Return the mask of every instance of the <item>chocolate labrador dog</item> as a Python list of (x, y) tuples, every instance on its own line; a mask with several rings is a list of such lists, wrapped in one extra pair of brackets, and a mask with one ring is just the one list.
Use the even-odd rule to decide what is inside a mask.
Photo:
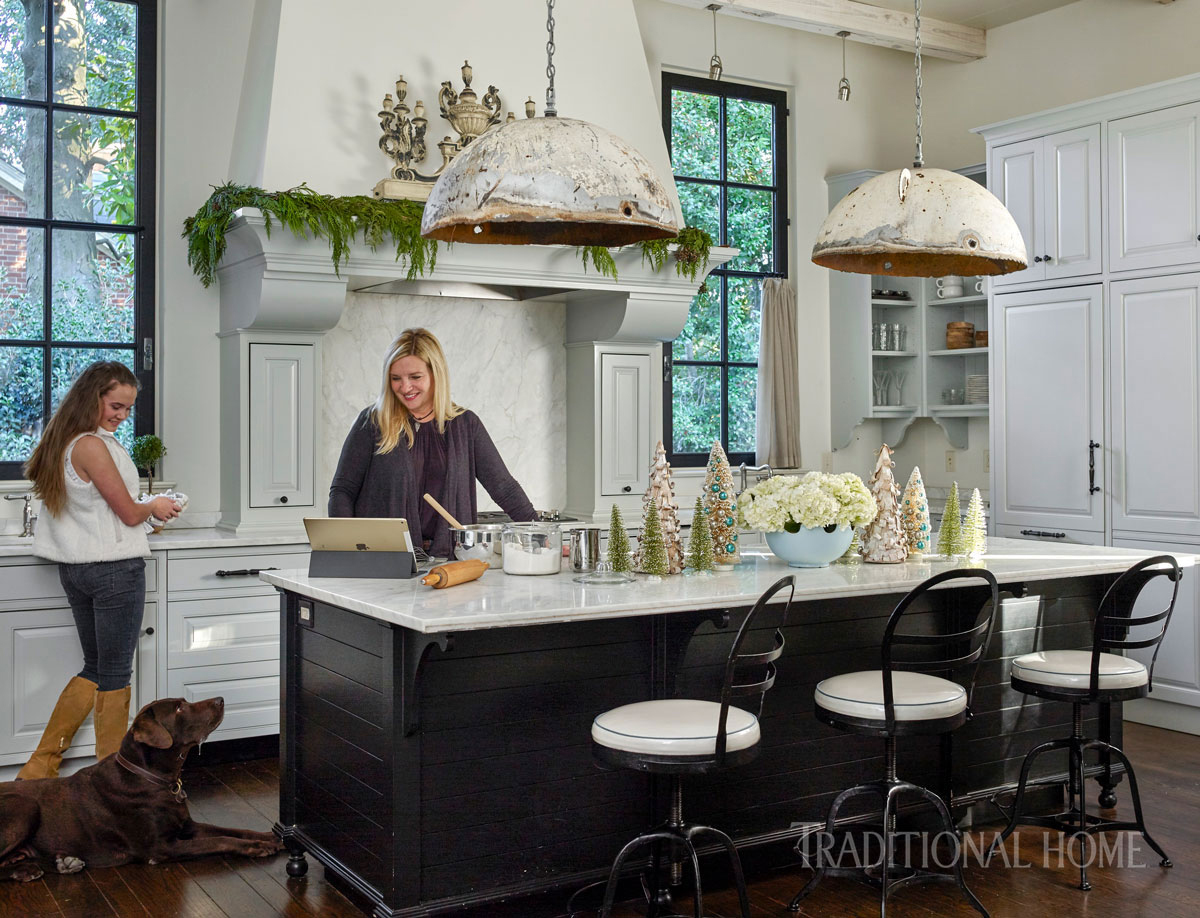
[(0, 877), (29, 882), (43, 875), (39, 861), (53, 859), (59, 873), (76, 873), (87, 865), (105, 867), (140, 861), (149, 863), (214, 854), (239, 854), (256, 858), (280, 851), (282, 843), (273, 833), (220, 827), (192, 821), (181, 782), (182, 765), (189, 751), (212, 733), (224, 716), (224, 698), (217, 697), (194, 703), (179, 698), (161, 699), (148, 704), (137, 715), (118, 752), (70, 776), (0, 784), (0, 869)]

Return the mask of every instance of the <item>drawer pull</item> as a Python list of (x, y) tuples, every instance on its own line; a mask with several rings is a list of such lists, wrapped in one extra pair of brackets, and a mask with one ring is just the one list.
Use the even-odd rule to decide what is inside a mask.
[(151, 636), (155, 633), (155, 629), (152, 627), (148, 627), (144, 630), (143, 634), (147, 636)]
[(268, 568), (252, 569), (226, 570), (217, 570), (214, 576), (221, 577), (248, 576), (258, 576), (261, 571), (268, 570), (277, 570), (280, 568), (274, 567), (266, 567)]
[(1066, 532), (1051, 532), (1036, 530), (1022, 529), (1019, 534), (1023, 535), (1046, 538), (1052, 538), (1059, 539), (1066, 538)]

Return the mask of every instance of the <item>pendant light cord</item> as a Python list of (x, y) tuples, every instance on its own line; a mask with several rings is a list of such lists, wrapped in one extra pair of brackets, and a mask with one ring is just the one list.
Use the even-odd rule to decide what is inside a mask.
[(547, 64), (546, 73), (548, 80), (548, 85), (546, 93), (546, 104), (544, 113), (546, 117), (557, 117), (555, 86), (554, 87), (555, 70), (553, 59), (555, 51), (554, 33), (555, 21), (553, 17), (553, 10), (556, 0), (547, 0), (547, 21), (546, 25), (549, 37), (546, 45), (547, 57)]
[(718, 58), (717, 45), (717, 39), (716, 4), (713, 4), (711, 10), (712, 14), (713, 34), (713, 57)]
[(916, 144), (915, 149), (914, 168), (920, 168), (924, 166), (923, 153), (922, 130), (922, 98), (921, 94), (922, 84), (922, 51), (920, 27), (921, 15), (921, 0), (915, 0), (915, 99), (916, 121)]

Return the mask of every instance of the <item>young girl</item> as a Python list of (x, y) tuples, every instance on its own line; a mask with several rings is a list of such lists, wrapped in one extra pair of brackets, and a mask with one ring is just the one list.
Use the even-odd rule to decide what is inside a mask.
[(329, 514), (336, 517), (406, 517), (415, 543), (437, 557), (453, 557), (453, 546), (447, 524), (421, 497), (428, 492), (464, 524), (476, 522), (476, 479), (512, 520), (529, 521), (537, 516), (526, 494), (509, 472), (478, 416), (451, 402), (448, 366), (438, 338), (424, 328), (407, 329), (390, 345), (384, 361), (379, 399), (360, 413), (347, 436), (330, 489)]
[(93, 707), (98, 760), (116, 751), (127, 728), (133, 655), (141, 628), (145, 591), (145, 559), (150, 553), (143, 523), (151, 516), (164, 521), (179, 515), (180, 507), (165, 496), (138, 504), (138, 472), (114, 433), (128, 417), (137, 395), (138, 383), (132, 372), (121, 363), (105, 361), (90, 365), (73, 384), (47, 426), (24, 471), (43, 506), (34, 535), (33, 554), (59, 563), (59, 575), (74, 617), (84, 656), (84, 667), (63, 689), (34, 755), (18, 774), (18, 779), (54, 777), (73, 736)]

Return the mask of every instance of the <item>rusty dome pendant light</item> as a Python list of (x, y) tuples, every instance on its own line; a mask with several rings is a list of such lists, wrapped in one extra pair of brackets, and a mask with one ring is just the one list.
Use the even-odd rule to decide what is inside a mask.
[(679, 231), (671, 195), (647, 159), (629, 144), (603, 128), (584, 121), (557, 117), (555, 91), (553, 0), (548, 0), (547, 89), (544, 117), (515, 120), (492, 129), (471, 142), (439, 177), (425, 205), (421, 225), (422, 236), (448, 242), (504, 244), (556, 244), (615, 247), (637, 242), (674, 237)]
[(955, 172), (924, 167), (922, 143), (920, 0), (915, 0), (916, 147), (913, 167), (888, 172), (869, 179), (835, 205), (820, 228), (812, 252), (812, 261), (820, 266), (851, 273), (916, 277), (998, 275), (1024, 269), (1027, 265), (1025, 245), (1016, 224), (1004, 205), (980, 184)]

